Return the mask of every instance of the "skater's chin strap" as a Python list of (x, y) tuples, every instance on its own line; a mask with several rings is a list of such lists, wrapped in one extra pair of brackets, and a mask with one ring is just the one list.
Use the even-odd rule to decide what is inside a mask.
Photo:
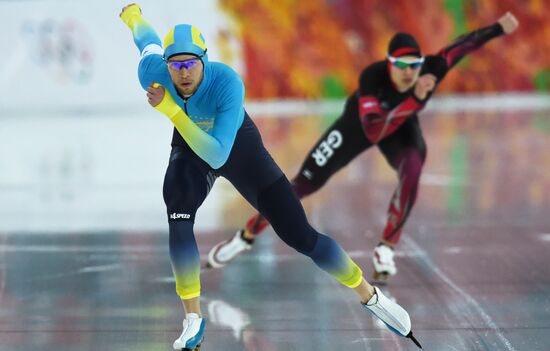
[(420, 343), (418, 341), (413, 335), (412, 330), (406, 337), (412, 340), (415, 344), (417, 346), (421, 349), (422, 349), (422, 347)]

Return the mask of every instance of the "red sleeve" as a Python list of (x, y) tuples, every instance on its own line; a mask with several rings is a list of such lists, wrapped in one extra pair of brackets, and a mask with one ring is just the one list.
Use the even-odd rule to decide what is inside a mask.
[(442, 49), (438, 54), (446, 60), (449, 69), (455, 65), (466, 55), (482, 46), (490, 40), (503, 34), (504, 34), (502, 27), (498, 22), (492, 25), (484, 28), (482, 28), (465, 35), (463, 35), (458, 38), (450, 45)]

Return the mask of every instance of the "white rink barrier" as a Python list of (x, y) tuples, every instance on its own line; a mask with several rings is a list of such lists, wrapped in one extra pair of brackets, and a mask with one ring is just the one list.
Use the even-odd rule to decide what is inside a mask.
[[(471, 94), (459, 95), (437, 95), (432, 98), (424, 111), (427, 112), (445, 112), (492, 111), (523, 110), (530, 111), (550, 109), (550, 94), (522, 93), (508, 93), (478, 95)], [(282, 117), (288, 116), (307, 115), (336, 114), (340, 114), (343, 110), (345, 100), (341, 99), (334, 100), (323, 100), (319, 101), (309, 100), (295, 100), (251, 101), (246, 104), (247, 111), (254, 115)]]
[[(0, 115), (0, 231), (32, 231), (119, 230), (167, 230), (162, 194), (162, 182), (169, 156), (172, 127), (166, 118), (143, 102), (130, 113), (122, 109), (119, 113), (96, 112), (83, 114), (69, 111), (56, 113)], [(549, 97), (541, 95), (515, 95), (507, 94), (500, 97), (447, 97), (431, 100), (429, 111), (465, 110), (492, 111), (501, 109), (526, 110), (548, 110)], [(247, 107), (253, 118), (264, 118), (341, 113), (343, 101), (316, 102), (306, 101), (273, 101), (264, 103), (247, 103)], [(221, 211), (223, 204), (239, 196), (228, 182), (220, 178), (199, 212), (196, 225), (199, 230), (217, 228), (222, 224)]]

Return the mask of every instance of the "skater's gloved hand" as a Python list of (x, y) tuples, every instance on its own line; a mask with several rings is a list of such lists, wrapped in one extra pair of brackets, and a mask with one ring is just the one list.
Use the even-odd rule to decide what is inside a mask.
[(507, 11), (498, 21), (498, 22), (501, 26), (504, 32), (504, 33), (509, 34), (513, 32), (518, 28), (519, 24), (518, 20), (516, 18), (512, 13), (508, 12)]
[(142, 12), (140, 6), (134, 3), (133, 3), (123, 7), (119, 16), (122, 20), (128, 27), (132, 28), (134, 23), (135, 19), (141, 17)]
[(166, 115), (172, 121), (178, 113), (182, 111), (180, 107), (174, 100), (169, 91), (167, 91), (164, 87), (157, 83), (152, 83), (147, 90), (147, 95), (149, 104), (159, 111)]
[(437, 79), (435, 75), (429, 73), (421, 75), (415, 84), (414, 95), (415, 93), (416, 98), (422, 101), (426, 99), (428, 95), (428, 93), (432, 91), (435, 87), (436, 81)]

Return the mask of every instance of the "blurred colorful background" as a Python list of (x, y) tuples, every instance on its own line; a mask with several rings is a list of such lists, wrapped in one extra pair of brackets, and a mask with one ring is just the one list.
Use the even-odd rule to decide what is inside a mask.
[[(425, 53), (435, 53), (462, 34), (493, 23), (509, 10), (519, 19), (520, 28), (512, 35), (495, 39), (465, 59), (447, 75), (422, 117), (429, 151), (441, 135), (468, 159), (468, 144), (506, 124), (504, 140), (518, 140), (518, 149), (528, 147), (520, 143), (523, 137), (539, 144), (527, 151), (538, 160), (528, 163), (516, 179), (534, 179), (525, 194), (535, 206), (549, 198), (548, 193), (547, 154), (537, 151), (548, 148), (550, 96), (550, 22), (546, 19), (550, 6), (549, 0), (421, 0), (417, 1), (347, 0), (208, 0), (189, 2), (169, 0), (140, 0), (144, 15), (162, 38), (174, 23), (193, 23), (204, 33), (211, 60), (226, 62), (243, 76), (246, 88), (246, 108), (260, 128), (268, 148), (288, 175), (292, 176), (310, 147), (341, 111), (344, 97), (355, 89), (361, 69), (385, 56), (388, 41), (397, 30), (415, 34)], [(0, 231), (83, 230), (166, 230), (161, 190), (173, 126), (148, 105), (136, 75), (139, 56), (129, 32), (117, 16), (126, 2), (50, 0), (0, 1), (0, 42), (9, 49), (0, 57), (0, 173)], [(197, 228), (237, 227), (251, 209), (229, 184), (220, 179), (202, 208), (208, 219), (199, 214)], [(436, 191), (459, 193), (468, 182), (456, 181), (455, 166), (467, 174), (464, 167), (449, 164), (456, 149), (444, 147), (427, 158), (445, 164), (434, 173), (448, 180)], [(382, 157), (360, 172), (392, 187), (396, 178)], [(496, 152), (486, 156), (491, 170), (499, 169)], [(507, 128), (517, 117), (528, 129)], [(380, 213), (385, 213), (386, 197), (379, 200)], [(465, 192), (453, 206), (467, 203)], [(463, 133), (464, 123), (478, 134)], [(534, 171), (527, 171), (532, 164), (539, 165)], [(484, 207), (491, 201), (483, 197)]]
[[(521, 23), (519, 31), (505, 40), (495, 41), (475, 55), (475, 59), (465, 60), (438, 90), (448, 92), (547, 91), (550, 86), (550, 23), (547, 19), (550, 2), (542, 0), (487, 0), (483, 1), (451, 0), (388, 1), (382, 0), (280, 0), (276, 5), (271, 1), (241, 0), (220, 0), (221, 7), (235, 20), (236, 31), (242, 43), (249, 97), (253, 98), (290, 97), (339, 97), (355, 89), (357, 85), (357, 74), (369, 63), (383, 59), (391, 36), (398, 31), (409, 32), (415, 36), (426, 54), (435, 53), (461, 34), (493, 23), (507, 11), (513, 12)], [(224, 54), (222, 59), (231, 62), (231, 54)]]

